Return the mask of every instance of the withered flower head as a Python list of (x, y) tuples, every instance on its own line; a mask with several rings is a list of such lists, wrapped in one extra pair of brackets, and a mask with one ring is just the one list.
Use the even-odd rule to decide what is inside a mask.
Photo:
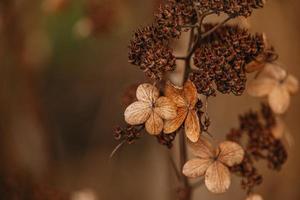
[(145, 123), (145, 127), (147, 132), (152, 135), (158, 135), (163, 129), (163, 120), (168, 120), (176, 118), (176, 106), (171, 100), (166, 97), (159, 97), (159, 93), (158, 89), (154, 86), (150, 84), (145, 83), (140, 85), (137, 89), (136, 94), (138, 101), (136, 101), (127, 107), (124, 114), (126, 122), (131, 125), (136, 125)]
[(256, 79), (249, 83), (247, 90), (250, 95), (257, 97), (261, 97), (268, 96), (268, 101), (272, 109), (275, 113), (280, 114), (284, 113), (288, 109), (290, 102), (290, 94), (294, 94), (298, 91), (299, 85), (298, 81), (293, 75), (289, 74), (283, 69), (279, 66), (274, 64), (267, 64), (259, 75)]
[(246, 199), (247, 200), (263, 200), (262, 196), (258, 194), (253, 194), (249, 195)]
[(231, 183), (230, 176), (230, 172), (228, 168), (241, 163), (244, 157), (244, 151), (242, 147), (238, 144), (233, 142), (227, 141), (220, 143), (216, 150), (213, 149), (211, 144), (207, 141), (201, 138), (197, 143), (191, 144), (193, 152), (197, 158), (187, 161), (183, 168), (183, 174), (191, 178), (201, 177), (205, 175), (205, 183), (208, 190), (214, 193), (224, 193), (229, 187)]
[(194, 0), (198, 5), (200, 9), (204, 12), (213, 11), (217, 13), (223, 12), (228, 14), (229, 15), (235, 16), (239, 15), (247, 17), (251, 15), (254, 8), (255, 9), (261, 8), (265, 5), (265, 0)]
[(175, 103), (177, 107), (177, 115), (174, 119), (166, 120), (164, 126), (164, 133), (169, 134), (175, 132), (184, 122), (185, 132), (186, 136), (188, 137), (190, 141), (195, 142), (199, 139), (201, 130), (200, 129), (200, 125), (199, 120), (195, 106), (198, 100), (197, 91), (195, 85), (189, 80), (184, 83), (183, 89), (175, 86), (169, 82), (166, 84), (165, 91), (165, 95)]
[[(215, 94), (213, 87), (214, 83), (216, 85), (216, 89), (222, 93), (229, 93), (231, 92), (236, 95), (241, 95), (245, 89), (246, 79), (247, 81), (245, 66), (256, 58), (260, 54), (264, 51), (264, 40), (262, 35), (252, 35), (245, 29), (240, 28), (234, 24), (233, 26), (227, 25), (223, 26), (206, 38), (205, 38), (201, 47), (196, 50), (194, 57), (194, 63), (198, 70), (190, 75), (195, 84), (199, 93), (209, 96)], [(215, 25), (211, 24), (205, 24), (205, 29), (209, 30)]]

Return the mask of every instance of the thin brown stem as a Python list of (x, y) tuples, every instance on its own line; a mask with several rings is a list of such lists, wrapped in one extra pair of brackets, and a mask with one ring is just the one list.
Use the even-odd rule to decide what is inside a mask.
[(223, 21), (218, 24), (206, 32), (201, 35), (201, 37), (202, 39), (208, 36), (219, 28), (226, 23), (231, 19), (233, 18), (230, 16)]

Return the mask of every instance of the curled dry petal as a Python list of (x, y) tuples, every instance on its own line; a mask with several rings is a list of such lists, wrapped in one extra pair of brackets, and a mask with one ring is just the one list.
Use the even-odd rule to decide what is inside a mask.
[(186, 106), (186, 102), (182, 95), (183, 95), (182, 92), (182, 88), (177, 87), (171, 83), (169, 82), (166, 83), (165, 92), (165, 96), (172, 100), (177, 106), (178, 107), (184, 107)]
[(231, 183), (230, 177), (230, 173), (228, 168), (220, 162), (218, 161), (216, 161), (212, 163), (207, 170), (205, 176), (205, 183), (208, 190), (214, 193), (223, 193), (227, 191)]
[(284, 84), (285, 88), (292, 94), (298, 93), (297, 92), (299, 88), (299, 83), (297, 79), (297, 78), (292, 75), (288, 75), (288, 76), (283, 84)]
[(194, 84), (191, 80), (187, 80), (184, 85), (183, 92), (184, 92), (184, 96), (190, 108), (194, 108), (194, 107), (196, 104), (198, 100), (197, 88), (196, 88)]
[(182, 171), (185, 176), (192, 178), (194, 178), (205, 175), (205, 173), (209, 166), (212, 164), (213, 160), (212, 160), (208, 158), (204, 159), (198, 158), (197, 158), (187, 161), (183, 167), (183, 171)]
[(185, 131), (186, 135), (190, 141), (195, 142), (197, 142), (200, 136), (200, 124), (198, 116), (195, 110), (190, 110), (188, 113), (187, 117), (185, 121)]
[(244, 151), (242, 147), (238, 144), (234, 142), (228, 141), (226, 141), (219, 144), (219, 151), (218, 160), (228, 166), (231, 167), (242, 162), (244, 157)]
[(265, 77), (265, 76), (278, 80), (282, 80), (286, 77), (287, 73), (286, 71), (279, 66), (275, 64), (267, 63), (269, 64), (266, 64), (264, 68), (260, 74), (258, 75), (261, 77)]
[(151, 105), (149, 103), (140, 101), (136, 101), (127, 107), (124, 114), (125, 120), (128, 124), (132, 125), (136, 125), (144, 123), (149, 117), (152, 111)]
[(270, 94), (269, 93), (268, 99), (270, 106), (275, 114), (282, 114), (288, 109), (290, 102), (290, 95), (286, 89), (283, 85), (278, 85), (278, 86), (274, 88)]
[(262, 97), (268, 95), (273, 89), (277, 84), (276, 80), (272, 79), (268, 77), (262, 77), (251, 81), (248, 85), (247, 90), (248, 94), (255, 97)]
[(136, 96), (139, 101), (143, 101), (152, 103), (156, 101), (157, 100), (159, 96), (159, 92), (157, 88), (154, 86), (148, 83), (144, 83), (144, 84), (139, 85), (136, 92)]
[(167, 120), (174, 119), (177, 115), (177, 108), (175, 104), (171, 100), (166, 97), (161, 97), (156, 101), (154, 111), (162, 118)]
[(187, 114), (187, 108), (185, 107), (179, 107), (177, 110), (177, 115), (174, 119), (168, 120), (165, 121), (164, 126), (164, 133), (168, 134), (171, 133), (175, 132), (183, 123), (186, 118)]
[(160, 134), (160, 133), (163, 129), (163, 121), (159, 115), (154, 112), (152, 112), (148, 120), (146, 121), (145, 126), (147, 132), (151, 135), (156, 135)]
[(246, 199), (247, 200), (263, 200), (262, 196), (257, 194), (253, 194), (249, 195)]
[(200, 158), (206, 159), (207, 158), (212, 159), (214, 156), (214, 152), (213, 147), (209, 141), (204, 138), (200, 138), (196, 143), (192, 142), (189, 141), (188, 143), (191, 150), (194, 155)]

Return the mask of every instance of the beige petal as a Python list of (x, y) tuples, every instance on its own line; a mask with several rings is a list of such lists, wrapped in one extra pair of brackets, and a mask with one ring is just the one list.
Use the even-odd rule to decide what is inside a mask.
[(230, 173), (227, 167), (220, 162), (216, 161), (215, 162), (211, 164), (209, 168), (207, 170), (205, 176), (205, 183), (208, 190), (214, 193), (223, 193), (227, 191), (231, 183), (230, 177)]
[(183, 167), (183, 171), (181, 172), (186, 176), (192, 178), (194, 178), (199, 177), (205, 175), (205, 173), (209, 166), (212, 164), (213, 160), (211, 159), (202, 159), (197, 158), (187, 161)]
[(251, 81), (250, 81), (247, 87), (247, 91), (249, 95), (256, 97), (262, 97), (268, 95), (276, 85), (277, 83), (278, 82), (274, 79), (273, 79), (266, 77), (263, 77), (255, 79)]
[(247, 73), (251, 73), (257, 71), (259, 71), (264, 68), (265, 64), (264, 62), (260, 62), (255, 60), (246, 65), (245, 69)]
[(288, 75), (288, 76), (284, 83), (283, 83), (287, 90), (292, 94), (298, 93), (297, 92), (299, 88), (299, 83), (297, 79), (297, 78), (292, 75)]
[(134, 125), (143, 124), (149, 117), (152, 111), (151, 106), (149, 103), (141, 101), (136, 101), (128, 106), (125, 111), (124, 115), (125, 117), (125, 121), (129, 124)]
[(288, 109), (290, 102), (290, 95), (287, 90), (283, 85), (279, 85), (273, 89), (269, 95), (268, 98), (269, 103), (274, 113), (279, 114), (283, 114)]
[(167, 82), (165, 88), (165, 96), (172, 100), (177, 106), (178, 107), (184, 107), (186, 106), (186, 102), (183, 96), (183, 92), (182, 88), (177, 87), (171, 83), (169, 82)]
[(168, 120), (174, 119), (177, 115), (177, 108), (175, 104), (171, 100), (166, 97), (160, 97), (156, 102), (154, 111), (162, 118)]
[(262, 71), (259, 75), (260, 77), (264, 77), (266, 76), (274, 79), (279, 81), (284, 79), (286, 77), (287, 73), (285, 70), (278, 65), (270, 63), (267, 63)]
[(151, 135), (156, 135), (160, 134), (163, 129), (163, 121), (159, 115), (154, 112), (152, 112), (149, 118), (146, 122), (145, 127), (147, 132)]
[(187, 109), (184, 107), (179, 107), (177, 110), (177, 115), (174, 119), (170, 120), (166, 120), (164, 124), (164, 133), (166, 133), (166, 134), (175, 132), (183, 123), (186, 118), (187, 114)]
[(183, 87), (184, 92), (184, 96), (186, 100), (186, 101), (190, 107), (191, 108), (193, 108), (194, 107), (198, 100), (197, 88), (196, 88), (194, 84), (191, 80), (187, 80), (184, 85), (184, 89)]
[(285, 130), (286, 126), (285, 128), (285, 123), (278, 117), (276, 117), (276, 124), (272, 129), (272, 135), (277, 139), (281, 139), (283, 137)]
[(136, 96), (139, 101), (143, 101), (152, 103), (156, 101), (157, 100), (159, 96), (159, 92), (157, 88), (154, 86), (148, 83), (144, 83), (144, 84), (139, 85), (136, 92)]
[(247, 200), (263, 200), (262, 196), (258, 194), (253, 194), (249, 195), (246, 199)]
[(243, 161), (244, 155), (244, 151), (242, 147), (238, 144), (234, 142), (228, 141), (226, 141), (219, 144), (219, 146), (218, 150), (219, 150), (218, 160), (224, 164), (225, 164), (230, 167), (235, 166), (233, 165), (239, 164)]
[(214, 157), (215, 155), (214, 151), (215, 152), (213, 147), (209, 141), (203, 137), (196, 142), (192, 142), (188, 141), (188, 144), (193, 154), (198, 157), (201, 158), (205, 159), (210, 158), (210, 159)]
[(189, 140), (193, 142), (197, 142), (200, 136), (200, 124), (198, 116), (195, 110), (190, 110), (188, 113), (187, 117), (185, 121), (185, 131), (186, 135), (189, 139)]

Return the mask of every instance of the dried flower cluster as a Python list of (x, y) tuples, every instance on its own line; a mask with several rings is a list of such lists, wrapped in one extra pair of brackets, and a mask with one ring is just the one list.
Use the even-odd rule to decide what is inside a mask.
[[(248, 33), (248, 31), (237, 26), (223, 26), (206, 38), (201, 46), (196, 50), (194, 58), (194, 63), (198, 70), (194, 72), (191, 76), (197, 87), (198, 93), (208, 96), (215, 95), (215, 91), (214, 84), (217, 90), (223, 93), (229, 93), (231, 92), (236, 95), (241, 95), (245, 89), (247, 79), (245, 66), (252, 61), (259, 55), (262, 54), (265, 49), (263, 35), (252, 35)], [(215, 25), (211, 24), (206, 24), (204, 29), (209, 30)]]
[(203, 12), (207, 12), (212, 11), (219, 14), (219, 13), (223, 12), (229, 15), (238, 16), (243, 16), (247, 17), (251, 15), (253, 10), (254, 9), (261, 8), (265, 5), (265, 0), (194, 0), (194, 1), (202, 11)]
[[(181, 170), (177, 169), (176, 162), (171, 162), (181, 185), (177, 188), (179, 200), (190, 200), (193, 188), (186, 177), (194, 178), (204, 176), (206, 188), (213, 193), (223, 193), (230, 187), (230, 173), (234, 173), (242, 177), (242, 187), (246, 190), (248, 195), (247, 200), (262, 199), (261, 196), (252, 193), (255, 186), (261, 184), (263, 180), (263, 175), (259, 174), (255, 164), (260, 160), (266, 160), (269, 168), (279, 170), (287, 159), (287, 153), (281, 140), (285, 129), (282, 119), (273, 113), (284, 113), (289, 105), (290, 94), (294, 94), (298, 89), (298, 81), (292, 75), (288, 75), (286, 71), (273, 66), (278, 57), (275, 53), (274, 49), (267, 41), (264, 34), (250, 34), (247, 29), (234, 25), (225, 25), (227, 21), (238, 16), (249, 17), (254, 9), (263, 7), (265, 2), (261, 0), (167, 0), (164, 5), (160, 6), (152, 24), (136, 31), (129, 45), (129, 62), (140, 67), (149, 78), (153, 80), (153, 84), (145, 83), (138, 86), (134, 96), (132, 90), (128, 93), (127, 104), (129, 104), (124, 113), (125, 120), (129, 125), (124, 129), (117, 129), (115, 135), (117, 139), (130, 143), (141, 137), (141, 131), (145, 129), (150, 135), (155, 136), (158, 142), (171, 149), (176, 136), (180, 135), (179, 140), (180, 164)], [(268, 96), (269, 106), (264, 104), (260, 112), (250, 112), (240, 117), (240, 127), (232, 130), (227, 135), (227, 140), (220, 143), (216, 149), (202, 136), (202, 132), (208, 133), (208, 129), (211, 123), (207, 110), (209, 96), (216, 96), (217, 91), (224, 94), (242, 95), (246, 89), (247, 73), (257, 72), (256, 78), (248, 86), (248, 92), (254, 96)], [(175, 56), (169, 44), (180, 37), (183, 31), (190, 31), (190, 39), (186, 56)], [(175, 85), (168, 80), (167, 74), (176, 69), (176, 60), (182, 60), (185, 64), (182, 87)], [(207, 15), (225, 13), (229, 18), (217, 24), (202, 23)], [(191, 147), (196, 158), (187, 161), (186, 142)], [(156, 83), (163, 86), (161, 91), (157, 90)], [(206, 98), (205, 104), (200, 100), (202, 95)]]
[[(242, 186), (246, 189), (248, 193), (252, 192), (254, 185), (259, 185), (262, 181), (262, 176), (257, 173), (255, 166), (255, 162), (261, 160), (266, 160), (270, 169), (280, 170), (282, 166), (287, 160), (287, 153), (285, 148), (281, 140), (275, 138), (273, 134), (274, 127), (276, 127), (276, 117), (273, 113), (268, 105), (263, 104), (260, 112), (254, 112), (250, 111), (244, 115), (240, 116), (240, 128), (231, 130), (231, 132), (227, 134), (227, 138), (238, 143), (243, 145), (245, 149), (246, 153), (246, 157), (241, 164), (231, 169), (234, 172), (243, 177)], [(246, 136), (246, 143), (243, 144), (243, 140)]]

